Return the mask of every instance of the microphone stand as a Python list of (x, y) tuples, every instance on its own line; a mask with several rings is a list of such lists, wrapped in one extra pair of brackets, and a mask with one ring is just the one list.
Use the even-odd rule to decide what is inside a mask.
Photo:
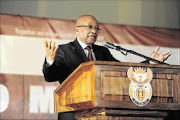
[[(156, 60), (154, 59), (141, 54), (134, 51), (125, 49), (119, 46), (115, 46), (115, 48), (116, 50), (121, 52), (122, 54), (127, 55), (127, 53), (129, 53), (142, 57), (150, 61), (160, 64), (164, 64), (169, 65), (166, 63), (162, 62), (158, 60)], [(121, 50), (125, 51), (126, 53), (123, 53)]]

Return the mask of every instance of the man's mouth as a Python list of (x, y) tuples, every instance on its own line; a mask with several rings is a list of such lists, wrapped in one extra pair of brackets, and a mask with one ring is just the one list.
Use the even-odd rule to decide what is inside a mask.
[(87, 37), (91, 38), (95, 38), (96, 40), (97, 36), (93, 35), (90, 35)]

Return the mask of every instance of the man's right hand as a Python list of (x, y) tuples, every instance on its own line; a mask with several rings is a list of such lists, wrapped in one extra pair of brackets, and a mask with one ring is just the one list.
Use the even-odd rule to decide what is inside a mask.
[(57, 45), (55, 48), (55, 44), (54, 40), (53, 43), (51, 39), (49, 42), (46, 40), (44, 40), (44, 44), (46, 52), (46, 59), (50, 61), (53, 61), (55, 58), (57, 50), (59, 46)]

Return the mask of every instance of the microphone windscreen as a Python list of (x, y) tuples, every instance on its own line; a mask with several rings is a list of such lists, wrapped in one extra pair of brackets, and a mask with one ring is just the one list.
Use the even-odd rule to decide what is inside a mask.
[(107, 47), (112, 49), (116, 49), (116, 46), (114, 44), (104, 41), (103, 40), (102, 44)]
[(104, 47), (106, 45), (106, 41), (104, 41), (102, 43)]

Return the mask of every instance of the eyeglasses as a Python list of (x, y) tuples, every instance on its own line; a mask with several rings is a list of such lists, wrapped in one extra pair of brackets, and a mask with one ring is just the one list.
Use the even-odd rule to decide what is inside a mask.
[[(93, 28), (93, 26), (91, 25), (80, 25), (76, 27), (88, 27), (91, 31)], [(95, 30), (100, 31), (101, 29), (97, 27), (94, 27)]]

